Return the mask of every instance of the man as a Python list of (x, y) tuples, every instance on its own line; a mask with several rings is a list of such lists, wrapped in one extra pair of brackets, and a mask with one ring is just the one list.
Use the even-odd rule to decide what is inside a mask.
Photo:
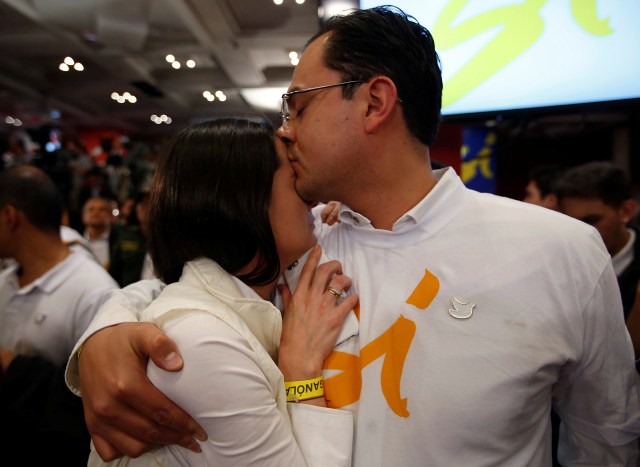
[[(38, 466), (43, 459), (64, 461), (65, 465), (80, 465), (88, 459), (88, 433), (83, 421), (82, 406), (67, 396), (64, 380), (64, 364), (75, 343), (85, 330), (109, 292), (118, 287), (114, 280), (89, 256), (71, 251), (63, 242), (60, 235), (60, 225), (62, 214), (62, 197), (51, 179), (43, 172), (33, 166), (19, 166), (0, 173), (0, 258), (13, 258), (12, 265), (0, 272), (0, 437), (2, 446), (20, 451), (22, 462)], [(34, 441), (28, 439), (27, 433), (38, 435), (38, 449), (33, 449)]]
[(525, 188), (525, 194), (523, 201), (531, 204), (535, 204), (541, 206), (554, 210), (558, 210), (558, 201), (554, 189), (555, 182), (561, 177), (563, 170), (557, 166), (553, 165), (545, 165), (536, 167), (530, 171), (527, 184)]
[(630, 319), (632, 309), (640, 309), (640, 303), (637, 298), (640, 293), (640, 227), (632, 222), (637, 208), (637, 201), (632, 197), (629, 177), (623, 169), (608, 161), (594, 161), (572, 168), (558, 181), (555, 189), (559, 202), (559, 209), (564, 213), (595, 227), (600, 234), (607, 250), (611, 256), (622, 299), (624, 317), (633, 342), (636, 358), (640, 360), (640, 349), (639, 316)]
[(640, 230), (637, 225), (630, 223), (636, 211), (637, 203), (632, 195), (629, 177), (623, 169), (607, 161), (594, 161), (572, 168), (557, 182), (556, 189), (561, 212), (595, 227), (600, 234), (607, 250), (611, 256), (614, 270), (617, 276), (626, 320), (632, 307), (640, 278)]
[(110, 257), (112, 246), (115, 242), (115, 231), (112, 230), (112, 224), (113, 218), (112, 213), (113, 209), (112, 200), (98, 196), (87, 199), (83, 207), (82, 214), (82, 221), (85, 228), (83, 234), (90, 244), (96, 257), (104, 268), (108, 269), (110, 262)]
[[(333, 19), (309, 44), (294, 72), (289, 92), (283, 96), (283, 125), (276, 134), (287, 144), (299, 194), (308, 200), (341, 201), (340, 222), (328, 227), (317, 220), (317, 234), (328, 257), (340, 260), (359, 297), (358, 326), (325, 362), (325, 393), (333, 406), (353, 409), (357, 413), (353, 460), (355, 466), (549, 465), (551, 461), (550, 407), (554, 404), (566, 422), (561, 454), (567, 463), (635, 465), (640, 424), (640, 404), (631, 346), (620, 312), (621, 306), (611, 263), (595, 230), (551, 211), (466, 189), (453, 170), (431, 171), (428, 150), (435, 137), (439, 120), (442, 84), (437, 55), (429, 32), (393, 8), (376, 8)], [(178, 350), (149, 326), (122, 323), (93, 334), (84, 345), (80, 359), (71, 358), (68, 375), (71, 384), (78, 363), (87, 420), (103, 458), (150, 449), (153, 443), (176, 443), (195, 449), (192, 436), (203, 436), (197, 425), (155, 392), (142, 375), (146, 353), (164, 369), (180, 369)], [(101, 315), (87, 335), (102, 327), (136, 319), (124, 313), (121, 317)], [(105, 356), (113, 351), (121, 364), (110, 363)], [(145, 302), (143, 291), (131, 300)]]
[(123, 287), (139, 280), (153, 278), (153, 269), (147, 247), (148, 227), (147, 223), (149, 203), (149, 192), (141, 192), (136, 195), (134, 209), (126, 224), (120, 226), (116, 241), (110, 253), (111, 260), (108, 271), (115, 280)]

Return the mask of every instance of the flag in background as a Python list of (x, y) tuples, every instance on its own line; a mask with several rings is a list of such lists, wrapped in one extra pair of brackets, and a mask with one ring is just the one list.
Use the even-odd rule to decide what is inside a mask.
[(496, 166), (495, 147), (497, 138), (496, 133), (486, 128), (468, 126), (463, 129), (462, 145), (460, 150), (461, 156), (461, 178), (463, 182), (468, 188), (481, 192), (496, 193)]

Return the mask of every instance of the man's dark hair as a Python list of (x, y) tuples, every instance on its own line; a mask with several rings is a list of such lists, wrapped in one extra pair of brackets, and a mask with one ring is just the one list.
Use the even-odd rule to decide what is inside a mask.
[(149, 218), (150, 251), (156, 274), (167, 283), (176, 282), (180, 277), (185, 263), (200, 257), (210, 258), (231, 274), (235, 274), (254, 259), (258, 260), (253, 270), (237, 277), (248, 285), (267, 284), (276, 279), (280, 272), (279, 260), (268, 214), (274, 174), (280, 163), (275, 149), (273, 128), (269, 123), (237, 118), (224, 118), (191, 125), (173, 137), (159, 159), (151, 192)]
[[(387, 76), (395, 83), (407, 125), (412, 134), (426, 145), (431, 145), (435, 139), (441, 116), (442, 90), (442, 79), (439, 59), (431, 33), (412, 17), (394, 6), (381, 6), (370, 9), (356, 10), (346, 15), (331, 17), (318, 33), (308, 41), (307, 45), (325, 33), (330, 33), (324, 49), (324, 65), (339, 72), (343, 81), (356, 80), (368, 80), (376, 76)], [(348, 99), (352, 96), (355, 85), (343, 86), (343, 96)]]
[(529, 173), (528, 180), (533, 181), (536, 185), (542, 197), (555, 193), (555, 184), (565, 172), (565, 169), (556, 165), (551, 164), (549, 165), (543, 165), (534, 167)]
[(23, 212), (25, 216), (32, 225), (41, 230), (52, 232), (59, 232), (64, 205), (62, 195), (50, 177), (38, 168), (24, 165), (8, 169), (0, 173), (0, 207), (9, 204)]
[(559, 199), (570, 197), (597, 199), (612, 207), (620, 207), (625, 200), (632, 199), (630, 181), (628, 175), (623, 169), (608, 161), (594, 161), (569, 169), (556, 183), (555, 191)]

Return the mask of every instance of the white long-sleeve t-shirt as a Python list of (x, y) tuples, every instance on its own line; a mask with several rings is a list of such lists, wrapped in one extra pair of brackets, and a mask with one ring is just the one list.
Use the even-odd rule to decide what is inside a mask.
[(549, 418), (552, 403), (561, 417), (566, 435), (561, 438), (559, 453), (564, 465), (637, 465), (640, 430), (640, 396), (632, 348), (623, 318), (620, 294), (608, 254), (596, 229), (554, 211), (467, 189), (452, 169), (436, 172), (439, 179), (433, 191), (395, 223), (391, 231), (374, 229), (366, 218), (343, 205), (338, 226), (328, 226), (316, 220), (318, 239), (328, 257), (340, 260), (359, 297), (359, 331), (336, 348), (325, 363), (325, 393), (332, 406), (353, 409), (357, 419), (353, 453), (355, 466), (551, 466), (551, 429)]

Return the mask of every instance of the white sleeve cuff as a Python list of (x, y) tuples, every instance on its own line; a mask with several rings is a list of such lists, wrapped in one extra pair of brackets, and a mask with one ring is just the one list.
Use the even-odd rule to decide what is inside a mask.
[(352, 412), (343, 410), (333, 409), (304, 404), (288, 403), (287, 406), (291, 421), (294, 436), (308, 465), (316, 467), (324, 466), (329, 467), (351, 467), (351, 462), (354, 424)]

